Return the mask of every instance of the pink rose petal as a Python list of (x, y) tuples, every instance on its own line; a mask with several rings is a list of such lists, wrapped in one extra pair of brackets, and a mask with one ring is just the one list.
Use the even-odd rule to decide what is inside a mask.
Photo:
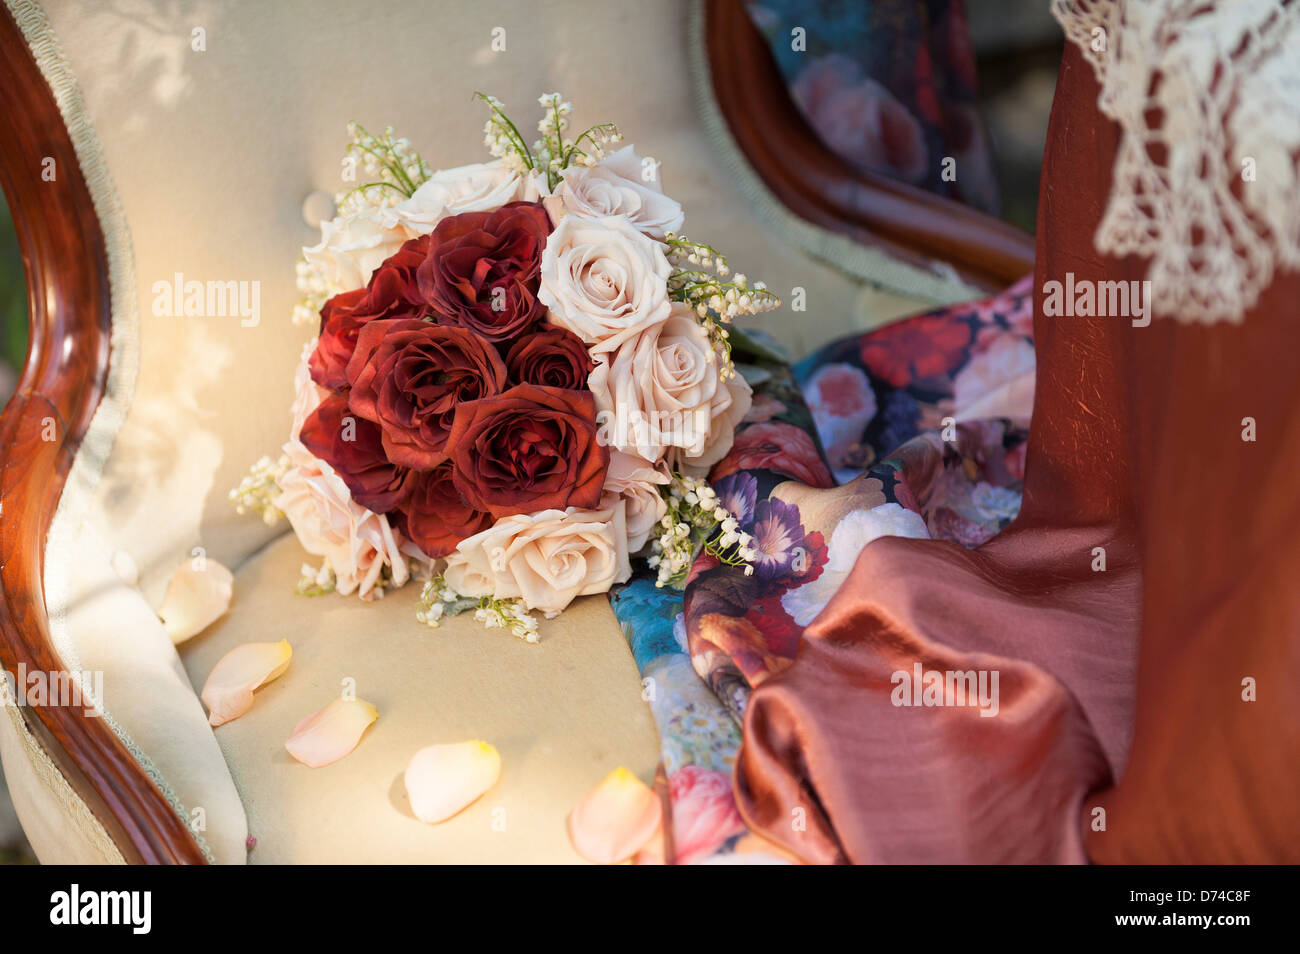
[(323, 709), (301, 720), (284, 746), (293, 758), (312, 768), (319, 768), (342, 759), (356, 747), (367, 727), (378, 718), (378, 711), (373, 705), (362, 700), (340, 698), (333, 701)]
[(277, 643), (268, 642), (248, 643), (237, 646), (220, 659), (211, 672), (201, 693), (201, 699), (208, 708), (210, 724), (215, 727), (235, 719), (250, 709), (253, 703), (253, 694), (256, 689), (280, 676), (288, 667), (292, 653), (291, 645), (284, 639)]
[(173, 644), (178, 644), (201, 632), (224, 614), (229, 607), (233, 592), (233, 575), (226, 567), (210, 559), (201, 561), (202, 569), (196, 569), (193, 561), (188, 561), (177, 570), (170, 581), (158, 613)]
[(419, 820), (431, 824), (439, 823), (457, 814), (494, 786), (500, 776), (501, 762), (497, 749), (486, 742), (476, 740), (459, 743), (429, 746), (418, 751), (412, 758), (405, 772), (404, 781), (413, 812)]
[(612, 772), (580, 801), (570, 816), (569, 829), (571, 841), (576, 851), (589, 861), (600, 864), (615, 864), (632, 857), (654, 836), (662, 821), (662, 805), (657, 795), (626, 768), (620, 767)]

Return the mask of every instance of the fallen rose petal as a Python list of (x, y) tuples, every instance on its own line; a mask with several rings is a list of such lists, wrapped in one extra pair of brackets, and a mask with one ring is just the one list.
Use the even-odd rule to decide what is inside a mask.
[(319, 768), (341, 759), (355, 749), (367, 727), (378, 718), (378, 711), (372, 704), (358, 699), (349, 700), (340, 698), (333, 701), (323, 709), (303, 719), (295, 727), (284, 746), (293, 758), (312, 768)]
[(569, 831), (572, 844), (577, 852), (589, 861), (600, 864), (615, 864), (632, 857), (654, 836), (661, 823), (662, 809), (658, 796), (626, 768), (620, 767), (612, 772), (580, 801), (570, 816)]
[(193, 561), (187, 562), (173, 574), (158, 613), (173, 643), (178, 644), (197, 634), (223, 615), (229, 607), (233, 591), (233, 575), (226, 567), (210, 559), (203, 559), (201, 570), (194, 567)]
[(485, 742), (476, 740), (460, 743), (429, 746), (418, 751), (411, 759), (405, 772), (404, 781), (413, 812), (421, 822), (434, 824), (450, 818), (472, 803), (492, 787), (500, 776), (501, 761), (497, 748)]
[(209, 723), (215, 727), (235, 719), (247, 711), (253, 705), (253, 694), (256, 689), (280, 676), (288, 667), (293, 652), (287, 640), (283, 639), (277, 643), (268, 642), (248, 643), (237, 646), (220, 659), (211, 672), (201, 693), (201, 699), (209, 710)]

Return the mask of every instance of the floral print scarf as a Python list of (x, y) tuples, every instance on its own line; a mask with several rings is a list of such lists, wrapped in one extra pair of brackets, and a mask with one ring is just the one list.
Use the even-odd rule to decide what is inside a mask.
[(981, 302), (933, 310), (857, 337), (836, 341), (791, 368), (774, 344), (755, 334), (735, 334), (734, 358), (754, 389), (754, 401), (731, 450), (709, 475), (724, 504), (753, 536), (760, 555), (751, 576), (703, 555), (695, 561), (684, 592), (658, 588), (645, 572), (611, 594), (612, 605), (636, 661), (662, 744), (660, 784), (666, 803), (664, 858), (675, 863), (787, 862), (792, 857), (749, 831), (737, 809), (731, 781), (750, 689), (794, 662), (803, 630), (825, 606), (868, 543), (881, 536), (939, 537), (969, 547), (985, 543), (1018, 513), (1035, 373), (1029, 277)]

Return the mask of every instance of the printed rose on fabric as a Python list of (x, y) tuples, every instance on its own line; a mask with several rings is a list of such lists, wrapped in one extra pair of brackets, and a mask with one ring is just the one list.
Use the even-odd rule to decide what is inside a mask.
[(492, 523), (490, 515), (476, 510), (468, 504), (454, 485), (453, 468), (450, 461), (445, 461), (432, 469), (418, 475), (402, 508), (396, 515), (396, 522), (406, 536), (430, 558), (441, 558), (453, 551), (459, 542), (486, 529)]
[(378, 426), (350, 411), (346, 396), (334, 394), (325, 399), (308, 417), (302, 428), (300, 440), (311, 454), (329, 464), (344, 482), (358, 504), (380, 514), (386, 513), (401, 505), (415, 476), (409, 469), (392, 463), (384, 451), (381, 431)]
[(554, 194), (561, 199), (567, 214), (585, 218), (600, 218), (608, 216), (624, 216), (633, 227), (655, 240), (663, 240), (668, 232), (680, 232), (684, 219), (681, 205), (663, 194), (656, 164), (650, 168), (654, 175), (647, 180), (647, 166), (630, 145), (611, 154), (592, 167), (572, 166), (562, 172), (562, 179)]
[(846, 363), (833, 363), (822, 366), (809, 378), (804, 387), (804, 395), (815, 422), (820, 440), (832, 467), (838, 469), (843, 468), (850, 453), (863, 439), (866, 428), (878, 412), (876, 398), (867, 375), (859, 368)]
[(455, 485), (471, 505), (498, 518), (513, 514), (570, 507), (593, 509), (599, 504), (610, 452), (598, 440), (594, 399), (590, 393), (520, 384), (501, 394), (459, 405), (448, 441), (455, 470)]
[(920, 122), (880, 83), (864, 74), (861, 65), (848, 57), (837, 53), (813, 59), (799, 74), (790, 88), (792, 96), (820, 137), (837, 153), (860, 167), (893, 176), (908, 182), (920, 182), (928, 172), (928, 150)]
[(901, 388), (920, 381), (942, 377), (960, 364), (971, 341), (971, 329), (966, 323), (945, 313), (922, 315), (902, 320), (873, 332), (862, 339), (860, 347), (860, 359), (872, 374), (894, 387)]
[(695, 765), (686, 765), (669, 775), (669, 791), (673, 836), (674, 864), (690, 864), (705, 860), (733, 837), (745, 831), (746, 827), (737, 810), (728, 773), (708, 770)]
[(549, 218), (539, 204), (515, 201), (493, 212), (466, 212), (442, 220), (429, 237), (428, 255), (416, 271), (419, 290), (440, 323), (456, 325), (473, 331), (494, 342), (506, 341), (524, 332), (542, 318), (546, 311), (537, 298), (539, 268), (550, 227)]
[(548, 328), (518, 339), (511, 347), (505, 360), (510, 379), (514, 383), (526, 383), (557, 388), (584, 390), (588, 388), (588, 377), (594, 367), (584, 342), (563, 328)]
[(317, 384), (338, 391), (348, 384), (346, 371), (362, 327), (369, 322), (383, 319), (418, 318), (427, 311), (415, 282), (415, 270), (424, 257), (428, 238), (422, 237), (407, 242), (375, 272), (366, 288), (349, 291), (331, 298), (322, 309), (320, 335), (311, 359), (312, 375)]
[(456, 409), (462, 403), (498, 394), (507, 387), (507, 368), (492, 345), (472, 331), (452, 326), (442, 326), (416, 319), (369, 322), (362, 329), (347, 368), (350, 410), (382, 427), (384, 448), (393, 463), (421, 470), (435, 466), (446, 458), (445, 449)]
[(541, 265), (540, 299), (549, 309), (552, 324), (569, 329), (591, 347), (593, 355), (614, 350), (630, 338), (667, 318), (670, 308), (666, 283), (671, 269), (660, 244), (645, 236), (622, 217), (591, 219), (567, 216), (558, 224), (546, 244)]
[(770, 470), (817, 488), (828, 488), (834, 486), (834, 482), (811, 437), (803, 429), (777, 420), (747, 426), (736, 435), (730, 453), (712, 470), (712, 479), (716, 481), (739, 471), (758, 469)]
[(954, 403), (957, 419), (1006, 418), (1021, 424), (1027, 424), (1032, 412), (1035, 378), (1035, 352), (1031, 341), (1005, 333), (974, 353), (954, 379)]
[(619, 501), (615, 506), (588, 511), (572, 508), (514, 515), (499, 520), (488, 529), (462, 541), (448, 557), (444, 577), (456, 592), (469, 597), (494, 596), (501, 599), (520, 598), (528, 609), (538, 609), (549, 616), (559, 613), (578, 596), (605, 592), (615, 583), (625, 582), (631, 573), (627, 549), (623, 503)]

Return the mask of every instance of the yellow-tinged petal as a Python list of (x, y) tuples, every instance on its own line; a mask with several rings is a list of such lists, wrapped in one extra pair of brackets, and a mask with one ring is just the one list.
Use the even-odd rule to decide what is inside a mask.
[(655, 834), (662, 821), (662, 807), (658, 796), (626, 768), (620, 767), (612, 772), (580, 801), (570, 816), (569, 831), (572, 844), (579, 854), (590, 861), (601, 864), (619, 863), (635, 855)]
[(429, 746), (418, 751), (411, 759), (405, 772), (404, 781), (413, 812), (418, 819), (426, 823), (435, 824), (450, 818), (472, 803), (492, 787), (500, 777), (501, 761), (497, 749), (486, 742), (475, 740), (460, 743)]
[(287, 640), (276, 642), (247, 643), (237, 646), (220, 659), (211, 672), (201, 693), (201, 699), (208, 708), (210, 724), (215, 727), (235, 719), (252, 707), (254, 690), (278, 677), (287, 669), (293, 651)]
[(174, 644), (178, 644), (201, 632), (224, 614), (229, 607), (233, 592), (233, 576), (227, 568), (211, 559), (203, 559), (201, 569), (195, 569), (195, 561), (188, 561), (177, 570), (170, 581), (158, 614)]
[(293, 758), (312, 768), (322, 767), (343, 758), (356, 747), (367, 727), (379, 717), (375, 706), (362, 700), (338, 698), (323, 709), (301, 720), (294, 729), (284, 746)]

